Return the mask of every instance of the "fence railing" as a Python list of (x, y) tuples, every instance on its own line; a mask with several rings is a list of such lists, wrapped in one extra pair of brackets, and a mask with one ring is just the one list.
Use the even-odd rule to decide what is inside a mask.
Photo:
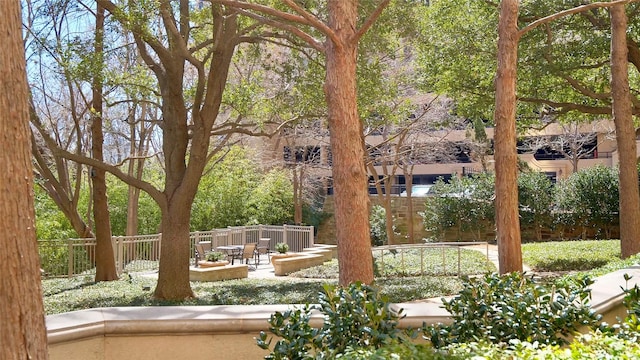
[[(372, 248), (372, 252), (377, 264), (380, 276), (384, 276), (387, 271), (394, 274), (401, 273), (424, 276), (425, 275), (463, 275), (461, 266), (462, 262), (462, 247), (482, 247), (482, 251), (486, 253), (487, 260), (489, 260), (489, 248), (487, 242), (437, 242), (435, 243), (392, 245), (381, 246)], [(440, 259), (434, 262), (435, 257)]]
[[(190, 233), (192, 258), (195, 258), (195, 244), (201, 242), (209, 243), (212, 248), (227, 245), (242, 245), (246, 243), (257, 243), (260, 238), (271, 238), (270, 244), (271, 250), (275, 250), (275, 243), (287, 243), (292, 251), (297, 252), (314, 245), (314, 228), (310, 226), (298, 226), (290, 225), (278, 226), (254, 225), (256, 226), (233, 227)], [(66, 276), (90, 275), (95, 274), (96, 242), (95, 238), (83, 238), (79, 239), (55, 240), (42, 240), (38, 242), (41, 265), (46, 275), (55, 277)], [(112, 236), (112, 243), (118, 273), (156, 270), (159, 263), (162, 233), (151, 235), (123, 236)]]

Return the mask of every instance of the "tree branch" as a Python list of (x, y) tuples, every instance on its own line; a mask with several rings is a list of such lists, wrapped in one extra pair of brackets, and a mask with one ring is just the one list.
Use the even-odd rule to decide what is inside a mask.
[(103, 162), (83, 155), (71, 153), (71, 152), (56, 147), (50, 150), (55, 154), (70, 160), (88, 165), (108, 172), (119, 178), (119, 179), (128, 184), (138, 188), (146, 192), (157, 202), (160, 207), (166, 207), (166, 198), (162, 192), (149, 183), (136, 178), (125, 173), (115, 166), (107, 164)]
[(312, 47), (318, 51), (324, 53), (324, 47), (322, 43), (315, 39), (310, 35), (294, 26), (283, 23), (279, 21), (262, 16), (245, 10), (239, 9), (238, 12), (240, 14), (248, 17), (267, 25), (289, 32), (295, 35), (307, 43)]
[(555, 20), (559, 18), (574, 14), (583, 12), (591, 9), (611, 7), (617, 5), (622, 5), (626, 4), (640, 1), (640, 0), (615, 0), (617, 1), (605, 2), (597, 2), (585, 5), (580, 6), (570, 9), (559, 12), (543, 18), (537, 20), (531, 23), (518, 31), (517, 36), (520, 37), (532, 30), (541, 25)]
[(390, 0), (383, 0), (377, 7), (369, 16), (361, 27), (354, 36), (353, 40), (351, 41), (358, 42), (361, 38), (371, 27), (379, 17), (382, 13), (384, 9), (388, 6)]

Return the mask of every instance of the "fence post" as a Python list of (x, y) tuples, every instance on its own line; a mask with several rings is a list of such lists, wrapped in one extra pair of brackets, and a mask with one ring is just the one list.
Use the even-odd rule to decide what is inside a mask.
[(73, 252), (74, 252), (72, 243), (71, 239), (67, 239), (68, 253), (68, 277), (70, 278), (73, 276), (74, 272), (74, 256)]
[(117, 236), (119, 237), (116, 237), (116, 243), (118, 250), (118, 273), (120, 274), (123, 272), (124, 268), (124, 247), (123, 240), (121, 236)]
[(288, 230), (287, 231), (287, 226), (285, 223), (283, 226), (283, 243), (284, 243), (291, 246), (291, 244), (288, 244), (287, 234)]
[(308, 228), (309, 234), (309, 239), (310, 243), (309, 247), (313, 247), (314, 245), (314, 228), (313, 226), (309, 226)]

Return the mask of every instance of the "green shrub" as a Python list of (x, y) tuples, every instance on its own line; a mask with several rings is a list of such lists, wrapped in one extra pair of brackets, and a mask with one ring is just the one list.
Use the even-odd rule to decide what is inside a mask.
[(472, 177), (452, 178), (449, 183), (438, 181), (434, 186), (434, 191), (437, 195), (426, 199), (426, 209), (421, 215), (427, 231), (431, 232), (437, 239), (442, 238), (448, 229), (455, 228), (462, 232), (470, 232), (475, 240), (482, 240), (482, 234), (487, 228), (493, 229), (495, 209), (494, 202), (494, 176), (490, 174), (479, 174)]
[(425, 334), (435, 347), (442, 347), (453, 343), (474, 342), (508, 343), (513, 340), (536, 342), (543, 344), (566, 344), (568, 335), (573, 335), (582, 326), (595, 327), (599, 317), (589, 306), (590, 291), (586, 288), (593, 283), (589, 278), (580, 279), (571, 284), (553, 286), (549, 288), (538, 284), (532, 278), (516, 273), (501, 276), (492, 274), (479, 279), (468, 279), (459, 295), (448, 301), (443, 299), (444, 308), (452, 314), (453, 323), (449, 325), (438, 325), (425, 327)]
[(538, 172), (531, 171), (520, 173), (518, 180), (519, 214), (523, 231), (528, 228), (532, 230), (536, 241), (542, 240), (542, 230), (549, 228), (552, 223), (552, 214), (554, 195), (554, 187), (550, 179), (544, 173)]
[(349, 349), (342, 355), (336, 357), (336, 359), (351, 360), (382, 360), (391, 359), (414, 360), (445, 360), (462, 359), (465, 357), (448, 354), (446, 351), (441, 351), (425, 345), (418, 345), (407, 342), (401, 343), (393, 343), (377, 349), (365, 348), (367, 349)]
[(505, 359), (534, 360), (544, 359), (549, 360), (588, 360), (611, 359), (640, 359), (640, 344), (633, 341), (597, 331), (593, 333), (577, 336), (567, 347), (561, 347), (557, 345), (544, 345), (536, 343), (513, 341), (507, 346), (505, 344), (473, 343), (455, 344), (448, 348), (450, 355), (468, 359), (499, 360)]
[(285, 243), (277, 243), (275, 246), (275, 250), (279, 253), (283, 254), (287, 253), (289, 249), (289, 245)]
[[(375, 205), (371, 208), (370, 219), (369, 217), (370, 227), (370, 234), (371, 242), (372, 246), (380, 246), (385, 245), (388, 241), (386, 226), (386, 210), (383, 206), (379, 205)], [(395, 232), (395, 225), (392, 225), (394, 230)]]
[(216, 251), (205, 254), (207, 255), (206, 256), (206, 260), (214, 262), (224, 260), (227, 258), (227, 255), (224, 253)]
[[(257, 341), (258, 347), (272, 351), (265, 359), (311, 359), (315, 358), (332, 359), (350, 349), (372, 348), (376, 349), (404, 337), (403, 332), (397, 328), (402, 309), (397, 313), (390, 308), (390, 303), (372, 287), (357, 283), (345, 288), (324, 285), (324, 292), (320, 293), (317, 305), (307, 305), (301, 309), (290, 310), (283, 313), (277, 312), (270, 317), (270, 332), (279, 339), (272, 345), (274, 339), (262, 331)], [(313, 328), (310, 324), (313, 311), (319, 311), (324, 317), (323, 327)]]
[[(598, 165), (593, 167), (587, 168), (572, 174), (569, 178), (559, 184), (558, 198), (555, 200), (558, 206), (559, 214), (563, 214), (563, 219), (583, 228), (583, 238), (587, 228), (592, 227), (599, 229), (599, 237), (608, 239), (613, 225), (617, 224), (618, 220), (619, 200), (619, 179), (617, 170)], [(572, 215), (569, 219), (567, 214)]]

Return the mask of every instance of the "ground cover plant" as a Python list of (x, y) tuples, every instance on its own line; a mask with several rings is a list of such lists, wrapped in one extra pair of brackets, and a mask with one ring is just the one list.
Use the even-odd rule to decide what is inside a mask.
[[(300, 279), (295, 278), (263, 279), (246, 279), (215, 282), (192, 282), (191, 285), (197, 299), (174, 302), (153, 300), (151, 291), (157, 279), (134, 274), (123, 276), (119, 281), (94, 283), (92, 277), (83, 277), (52, 279), (43, 279), (44, 305), (46, 315), (100, 307), (132, 306), (199, 305), (247, 305), (270, 304), (301, 304), (314, 302), (325, 284), (336, 284), (337, 280)], [(462, 281), (456, 277), (413, 277), (409, 278), (394, 278), (377, 280), (375, 286), (393, 302), (402, 302), (457, 294), (462, 288)]]
[[(160, 302), (152, 299), (151, 290), (157, 282), (155, 278), (135, 273), (123, 275), (119, 281), (95, 283), (91, 274), (83, 277), (46, 279), (42, 281), (46, 314), (52, 314), (98, 307), (122, 306), (187, 305), (232, 305), (292, 303), (307, 303), (315, 301), (317, 295), (322, 289), (323, 284), (336, 284), (337, 262), (333, 261), (321, 266), (300, 271), (286, 278), (272, 279), (248, 279), (209, 283), (193, 282), (191, 285), (198, 298), (178, 303)], [(463, 288), (461, 279), (455, 276), (403, 276), (401, 272), (391, 276), (377, 278), (375, 284), (392, 302), (405, 302), (422, 299), (439, 297), (457, 294)], [(555, 256), (564, 256), (568, 254), (573, 257), (579, 256), (571, 249), (580, 247), (581, 241), (557, 243), (524, 244), (523, 249), (525, 260), (535, 244), (535, 252), (555, 254)], [(482, 252), (473, 250), (463, 251), (461, 273), (470, 275), (482, 273), (486, 257)], [(616, 256), (611, 255), (607, 264), (603, 267), (587, 272), (594, 277), (629, 266), (640, 261), (640, 255), (623, 261)], [(618, 247), (617, 241), (597, 241), (596, 244), (606, 247)], [(438, 264), (442, 263), (441, 252), (429, 261)], [(565, 246), (564, 250), (545, 250), (545, 246)], [(455, 251), (455, 261), (446, 261), (457, 266), (457, 251)], [(411, 264), (410, 257), (404, 256), (405, 264)], [(607, 252), (598, 248), (590, 253)]]

